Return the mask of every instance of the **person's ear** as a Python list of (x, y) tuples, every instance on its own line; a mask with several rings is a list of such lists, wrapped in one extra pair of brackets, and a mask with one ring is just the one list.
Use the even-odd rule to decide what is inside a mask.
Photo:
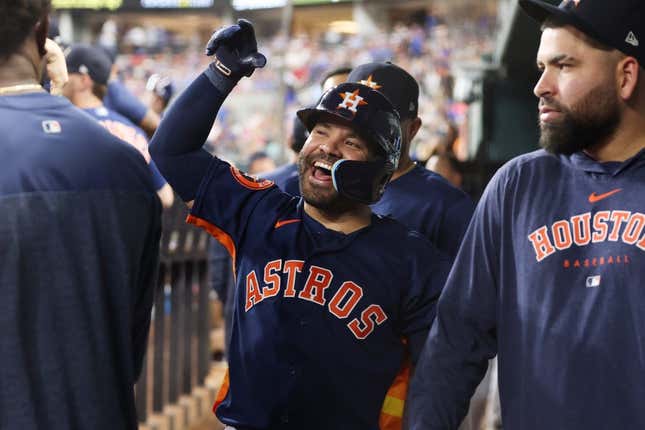
[(618, 62), (617, 67), (618, 90), (620, 98), (625, 101), (629, 100), (635, 94), (638, 83), (641, 78), (640, 73), (640, 68), (637, 61), (634, 57), (628, 56)]
[(408, 128), (408, 142), (411, 142), (418, 132), (421, 127), (422, 123), (422, 121), (420, 117), (416, 117), (410, 121), (410, 125)]

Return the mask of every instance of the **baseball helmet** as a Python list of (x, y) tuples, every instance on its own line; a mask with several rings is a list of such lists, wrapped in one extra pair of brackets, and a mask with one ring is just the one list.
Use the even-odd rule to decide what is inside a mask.
[(368, 86), (357, 83), (343, 83), (326, 91), (315, 106), (300, 110), (296, 113), (310, 132), (322, 116), (330, 116), (337, 118), (348, 124), (362, 137), (368, 141), (374, 143), (381, 153), (377, 159), (371, 161), (339, 160), (335, 162), (332, 168), (333, 185), (338, 193), (353, 200), (368, 204), (378, 201), (383, 194), (385, 186), (398, 166), (401, 148), (401, 132), (399, 115), (394, 107), (384, 95)]

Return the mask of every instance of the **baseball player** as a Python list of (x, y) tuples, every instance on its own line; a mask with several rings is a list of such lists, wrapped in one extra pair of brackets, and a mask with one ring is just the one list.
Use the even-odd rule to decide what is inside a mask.
[[(422, 121), (418, 116), (418, 103), (419, 87), (415, 79), (403, 69), (389, 62), (376, 62), (358, 65), (348, 76), (347, 81), (361, 83), (381, 92), (390, 100), (401, 116), (402, 140), (401, 156), (398, 168), (394, 173), (381, 199), (371, 206), (375, 213), (391, 216), (411, 229), (419, 232), (429, 239), (437, 248), (452, 258), (456, 255), (474, 208), (474, 203), (464, 192), (452, 186), (441, 176), (412, 161), (409, 155), (410, 144), (422, 125)], [(409, 380), (408, 368), (404, 367), (385, 399), (380, 425), (381, 430), (395, 430), (401, 428), (404, 409), (404, 402)]]
[(392, 103), (401, 116), (402, 140), (401, 158), (397, 170), (394, 174), (382, 198), (372, 206), (372, 210), (378, 214), (389, 215), (408, 227), (421, 233), (433, 242), (437, 248), (454, 258), (456, 254), (473, 212), (474, 204), (467, 194), (451, 185), (442, 177), (411, 160), (409, 154), (409, 146), (423, 123), (418, 116), (418, 105), (419, 87), (415, 79), (403, 69), (389, 62), (376, 62), (361, 65), (353, 69), (347, 78), (348, 82), (358, 82), (369, 86), (384, 94)]
[(254, 179), (204, 151), (201, 147), (220, 107), (239, 79), (265, 64), (265, 57), (258, 52), (252, 25), (241, 19), (238, 24), (216, 31), (206, 47), (215, 60), (173, 103), (152, 140), (151, 153), (163, 173), (192, 209), (188, 221), (206, 229), (226, 246), (234, 260), (237, 277), (233, 331), (229, 349), (229, 373), (214, 409), (220, 421), (237, 429), (376, 429), (383, 398), (402, 362), (406, 341), (414, 362), (434, 314), (434, 305), (449, 262), (420, 235), (409, 231), (398, 222), (372, 214), (368, 205), (379, 198), (399, 159), (400, 130), (397, 112), (383, 95), (365, 86), (353, 83), (339, 85), (324, 94), (315, 107), (301, 110), (298, 115), (312, 132), (299, 156), (302, 199), (283, 194), (271, 181)]
[(136, 150), (122, 142), (63, 98), (47, 94), (40, 85), (44, 61), (48, 61), (48, 74), (58, 88), (65, 60), (45, 44), (50, 6), (49, 0), (3, 0), (0, 5), (0, 161), (0, 390), (0, 428), (10, 430), (137, 429), (133, 387), (140, 373), (146, 348), (152, 300), (156, 279), (161, 210), (146, 163)]
[(331, 70), (324, 74), (322, 80), (321, 78), (320, 86), (323, 92), (329, 89), (347, 81), (348, 76), (351, 71), (351, 68), (347, 66), (342, 66)]
[[(375, 62), (357, 66), (347, 77), (347, 82), (356, 82), (369, 86), (385, 95), (392, 103), (401, 116), (402, 139), (401, 158), (389, 184), (380, 200), (371, 206), (375, 213), (391, 216), (408, 227), (423, 234), (440, 250), (454, 259), (474, 209), (474, 204), (467, 194), (453, 186), (439, 175), (412, 161), (409, 155), (410, 144), (422, 125), (422, 121), (418, 116), (418, 102), (419, 88), (415, 79), (403, 69), (389, 62)], [(299, 178), (293, 177), (286, 180), (283, 189), (292, 189)]]
[[(286, 164), (271, 172), (264, 175), (263, 177), (272, 181), (282, 190), (287, 193), (294, 196), (300, 196), (297, 161)], [(294, 117), (290, 139), (288, 145), (295, 155), (296, 159), (308, 136), (308, 132), (300, 120), (296, 117)], [(324, 75), (321, 81), (320, 85), (323, 92), (341, 83), (345, 82), (351, 68), (344, 66), (331, 70)]]
[(172, 206), (174, 198), (173, 191), (159, 172), (155, 164), (151, 161), (148, 149), (148, 140), (145, 132), (121, 115), (107, 108), (102, 101), (106, 93), (106, 87), (110, 71), (110, 60), (103, 51), (89, 45), (77, 44), (66, 49), (66, 62), (69, 74), (69, 82), (63, 89), (63, 94), (75, 105), (93, 117), (114, 135), (137, 149), (148, 163), (158, 195), (164, 208)]
[(602, 0), (563, 1), (558, 7), (536, 0), (520, 0), (521, 7), (544, 27), (536, 61), (542, 74), (533, 91), (538, 98), (542, 150), (515, 158), (498, 171), (488, 186), (478, 206), (438, 306), (437, 317), (413, 380), (410, 411), (413, 429), (456, 429), (467, 410), (469, 397), (486, 370), (487, 360), (497, 353), (503, 428), (529, 430), (536, 429), (645, 429), (645, 410), (641, 405), (645, 394), (645, 313), (645, 93), (643, 66), (645, 62), (645, 3), (639, 0), (621, 0), (610, 3)]

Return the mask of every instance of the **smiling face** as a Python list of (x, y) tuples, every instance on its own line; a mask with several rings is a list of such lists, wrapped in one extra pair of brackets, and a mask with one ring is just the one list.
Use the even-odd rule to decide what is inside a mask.
[(336, 213), (355, 207), (356, 203), (342, 196), (334, 189), (331, 173), (331, 168), (336, 161), (343, 159), (361, 161), (367, 161), (370, 156), (370, 148), (366, 140), (358, 136), (354, 129), (342, 121), (331, 116), (323, 116), (313, 128), (299, 156), (298, 162), (301, 193), (305, 201), (316, 208)]
[(613, 135), (620, 122), (621, 112), (616, 80), (616, 65), (621, 54), (592, 46), (581, 32), (570, 26), (547, 28), (543, 31), (537, 58), (537, 64), (542, 73), (541, 77), (534, 89), (534, 93), (539, 99), (539, 123), (541, 132), (540, 145), (552, 153), (570, 154), (604, 142)]

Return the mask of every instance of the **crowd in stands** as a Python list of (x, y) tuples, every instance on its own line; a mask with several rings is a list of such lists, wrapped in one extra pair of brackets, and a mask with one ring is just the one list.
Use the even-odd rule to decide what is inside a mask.
[[(236, 89), (236, 96), (223, 107), (209, 138), (212, 150), (222, 157), (244, 168), (250, 156), (259, 151), (267, 152), (279, 164), (286, 161), (287, 152), (283, 143), (287, 139), (295, 110), (316, 100), (320, 93), (320, 79), (329, 70), (342, 66), (351, 66), (372, 61), (392, 61), (410, 72), (421, 86), (419, 114), (423, 121), (423, 126), (411, 149), (413, 158), (425, 162), (439, 147), (453, 144), (455, 138), (464, 140), (467, 105), (452, 98), (453, 75), (454, 65), (461, 63), (485, 62), (494, 49), (494, 35), (497, 29), (496, 15), (447, 25), (439, 18), (429, 17), (424, 25), (395, 25), (390, 32), (377, 36), (345, 35), (328, 33), (316, 38), (301, 34), (285, 39), (279, 36), (258, 41), (262, 51), (268, 57), (268, 67), (256, 71), (253, 80), (242, 80)], [(117, 57), (121, 78), (136, 95), (144, 94), (147, 77), (155, 73), (171, 77), (177, 93), (207, 66), (209, 60), (202, 52), (203, 41), (196, 37), (183, 49), (178, 49), (175, 43), (169, 43), (166, 48), (136, 48), (126, 45), (131, 38), (123, 37), (121, 52), (130, 52)], [(166, 36), (158, 40), (170, 40)]]

